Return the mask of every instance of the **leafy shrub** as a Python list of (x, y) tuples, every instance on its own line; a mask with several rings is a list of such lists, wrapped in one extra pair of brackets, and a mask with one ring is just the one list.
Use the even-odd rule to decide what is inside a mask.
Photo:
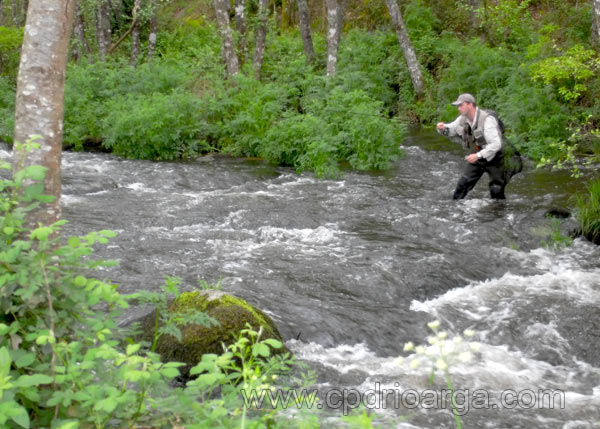
[(587, 185), (587, 194), (579, 194), (576, 196), (577, 216), (579, 221), (582, 234), (589, 240), (597, 244), (600, 244), (600, 180), (596, 179)]
[[(248, 405), (242, 399), (243, 389), (259, 393), (270, 388), (278, 375), (287, 373), (293, 363), (288, 353), (272, 357), (272, 350), (283, 347), (279, 341), (261, 339), (261, 333), (246, 328), (222, 355), (204, 355), (201, 362), (191, 370), (198, 377), (183, 388), (171, 386), (181, 364), (176, 362), (162, 363), (156, 354), (145, 348), (149, 345), (125, 340), (130, 331), (116, 325), (130, 300), (157, 305), (167, 301), (153, 293), (138, 293), (128, 297), (119, 294), (116, 285), (90, 277), (93, 270), (111, 263), (92, 259), (92, 248), (95, 243), (105, 244), (115, 233), (106, 231), (70, 238), (61, 244), (59, 234), (64, 221), (31, 229), (25, 227), (25, 216), (39, 203), (53, 198), (41, 194), (45, 169), (39, 166), (31, 166), (16, 173), (12, 181), (0, 180), (0, 258), (0, 398), (0, 424), (4, 427), (49, 427), (63, 429), (83, 427), (166, 427), (175, 424), (190, 427), (239, 427), (264, 425), (276, 415), (277, 409), (250, 417), (247, 412)], [(174, 335), (189, 321), (186, 316), (163, 332)], [(163, 293), (178, 295), (177, 281), (168, 278)], [(194, 324), (204, 320), (196, 314)], [(11, 168), (3, 162), (0, 168)]]
[(23, 27), (4, 27), (0, 26), (0, 73), (4, 76), (8, 77), (12, 82), (16, 81), (20, 58), (20, 49), (23, 39)]
[(108, 113), (103, 124), (105, 139), (103, 145), (117, 154), (128, 158), (158, 160), (173, 160), (189, 158), (211, 149), (207, 142), (202, 139), (203, 131), (208, 127), (203, 127), (203, 120), (200, 114), (198, 98), (182, 91), (175, 91), (170, 94), (155, 93), (150, 95), (140, 95), (134, 94), (116, 99), (107, 104)]
[[(65, 120), (64, 141), (65, 145), (81, 149), (84, 141), (89, 140), (103, 141), (112, 126), (106, 119), (115, 101), (128, 95), (157, 93), (168, 94), (176, 88), (185, 88), (192, 80), (190, 67), (184, 63), (164, 60), (143, 64), (135, 69), (123, 60), (116, 60), (91, 64), (73, 64), (68, 67), (65, 91)], [(129, 105), (134, 113), (136, 107)], [(140, 100), (145, 98), (140, 96)]]
[(7, 77), (0, 76), (0, 140), (7, 142), (12, 142), (12, 138), (14, 130), (15, 106), (15, 95), (16, 90), (14, 85)]

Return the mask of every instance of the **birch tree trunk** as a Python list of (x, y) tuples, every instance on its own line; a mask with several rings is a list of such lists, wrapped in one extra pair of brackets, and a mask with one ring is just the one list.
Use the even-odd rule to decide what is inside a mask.
[(339, 15), (341, 11), (337, 0), (326, 0), (328, 29), (327, 36), (327, 70), (326, 74), (328, 77), (335, 75), (337, 68), (337, 61), (339, 42), (341, 36), (337, 33), (341, 31), (340, 24), (340, 20)]
[(19, 23), (20, 25), (24, 25), (26, 21), (27, 11), (29, 1), (27, 0), (21, 0), (20, 3)]
[(12, 0), (11, 7), (11, 15), (14, 26), (17, 27), (19, 26), (17, 8), (17, 2), (16, 0)]
[(239, 36), (239, 50), (242, 64), (246, 62), (248, 57), (247, 34), (246, 21), (245, 0), (235, 0), (235, 12), (236, 30)]
[(596, 40), (596, 43), (600, 44), (600, 0), (593, 0), (594, 18), (595, 28), (595, 32), (594, 36)]
[(86, 56), (89, 55), (90, 51), (85, 34), (85, 29), (82, 12), (80, 6), (77, 1), (76, 8), (74, 14), (74, 19), (73, 32), (78, 41), (73, 45), (72, 55), (76, 62), (85, 54)]
[(152, 3), (153, 10), (151, 19), (150, 20), (150, 26), (148, 42), (147, 58), (149, 59), (153, 58), (155, 52), (157, 41), (157, 37), (158, 23), (157, 19), (158, 5), (157, 0), (153, 0)]
[(229, 0), (214, 0), (214, 4), (217, 21), (222, 40), (222, 53), (226, 63), (227, 76), (233, 76), (239, 73), (239, 62), (235, 52), (234, 41), (229, 18)]
[(34, 226), (41, 223), (47, 226), (60, 218), (60, 203), (61, 187), (60, 174), (63, 122), (65, 71), (75, 0), (45, 0), (30, 2), (25, 29), (17, 83), (14, 140), (23, 143), (35, 135), (42, 136), (38, 141), (41, 145), (40, 149), (27, 152), (15, 146), (13, 152), (13, 174), (26, 167), (33, 165), (41, 165), (47, 168), (44, 186), (46, 194), (57, 197), (53, 202), (42, 204), (36, 209), (28, 213), (27, 224)]
[(307, 0), (297, 0), (297, 4), (299, 13), (299, 19), (301, 32), (307, 63), (312, 64), (315, 58), (315, 54), (314, 47), (312, 39), (310, 23), (310, 18)]
[(397, 4), (396, 0), (385, 0), (393, 23), (396, 30), (398, 39), (406, 61), (414, 88), (416, 93), (419, 98), (424, 94), (424, 82), (418, 61), (403, 20), (400, 10)]
[(132, 38), (131, 48), (130, 63), (133, 65), (137, 64), (138, 59), (139, 55), (140, 46), (140, 42), (139, 38), (140, 34), (140, 24), (138, 18), (138, 13), (140, 9), (141, 4), (141, 0), (135, 0), (132, 12), (131, 36)]
[(258, 15), (259, 19), (256, 34), (256, 41), (253, 61), (253, 65), (255, 73), (255, 79), (260, 80), (263, 62), (265, 53), (267, 29), (268, 25), (268, 4), (269, 0), (259, 0), (259, 8)]
[(96, 35), (100, 56), (102, 60), (105, 60), (111, 40), (110, 17), (110, 12), (108, 0), (99, 0), (99, 3), (96, 9)]

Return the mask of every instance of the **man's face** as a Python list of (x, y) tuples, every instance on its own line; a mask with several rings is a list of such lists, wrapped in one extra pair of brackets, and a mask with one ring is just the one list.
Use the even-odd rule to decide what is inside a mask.
[(457, 106), (459, 112), (462, 116), (466, 116), (468, 111), (470, 110), (470, 103), (466, 102), (462, 102), (461, 104)]

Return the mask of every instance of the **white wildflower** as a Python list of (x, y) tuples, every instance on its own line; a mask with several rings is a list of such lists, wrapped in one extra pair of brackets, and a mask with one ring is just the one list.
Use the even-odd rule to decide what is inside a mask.
[(414, 350), (415, 347), (413, 342), (409, 342), (404, 345), (404, 351), (410, 351)]
[(435, 331), (439, 328), (440, 324), (440, 321), (438, 320), (434, 320), (436, 321), (429, 322), (427, 325), (429, 328)]
[(461, 362), (466, 363), (470, 361), (471, 361), (473, 356), (471, 352), (467, 351), (466, 352), (460, 353), (458, 357)]
[(464, 334), (466, 337), (470, 337), (474, 336), (475, 332), (474, 330), (470, 329), (466, 329), (464, 330)]
[(448, 367), (446, 361), (440, 358), (440, 359), (437, 360), (435, 365), (438, 370), (440, 370), (445, 371)]

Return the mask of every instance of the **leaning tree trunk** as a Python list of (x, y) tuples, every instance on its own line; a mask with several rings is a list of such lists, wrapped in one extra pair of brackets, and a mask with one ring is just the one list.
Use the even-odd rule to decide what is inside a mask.
[(217, 21), (222, 40), (222, 53), (226, 63), (227, 76), (233, 76), (239, 73), (239, 62), (235, 52), (234, 41), (229, 18), (229, 0), (214, 0), (214, 4)]
[(74, 19), (73, 32), (77, 40), (76, 41), (73, 46), (72, 55), (76, 62), (85, 54), (87, 56), (89, 55), (90, 51), (85, 34), (85, 27), (82, 12), (80, 6), (78, 2), (77, 3), (74, 15)]
[(342, 11), (337, 0), (326, 0), (328, 29), (327, 36), (327, 70), (326, 74), (328, 77), (335, 75), (337, 68), (337, 61), (339, 42), (341, 36), (337, 33), (341, 31), (340, 18), (339, 16)]
[(246, 21), (245, 0), (235, 0), (235, 14), (236, 30), (238, 34), (239, 38), (239, 50), (242, 64), (246, 62), (248, 57), (247, 34)]
[(41, 204), (38, 208), (28, 213), (27, 224), (33, 226), (38, 224), (49, 225), (60, 218), (60, 203), (61, 187), (60, 174), (63, 122), (65, 70), (75, 0), (37, 0), (30, 2), (26, 23), (17, 82), (14, 141), (23, 143), (37, 135), (41, 148), (28, 152), (15, 145), (13, 152), (13, 174), (26, 167), (33, 165), (41, 165), (47, 168), (43, 193), (57, 197), (53, 202)]
[(2, 25), (4, 20), (3, 7), (3, 2), (4, 1), (0, 0), (0, 25)]
[(407, 31), (404, 25), (400, 10), (395, 0), (386, 0), (386, 4), (390, 14), (393, 23), (396, 29), (398, 39), (404, 54), (414, 88), (416, 93), (419, 98), (424, 94), (424, 82), (418, 61), (414, 50)]
[(148, 43), (147, 58), (149, 59), (153, 58), (156, 49), (157, 39), (158, 24), (157, 17), (158, 5), (157, 0), (153, 0), (152, 5), (153, 9), (152, 14), (150, 21), (150, 27), (149, 32)]
[(309, 64), (313, 63), (315, 58), (315, 54), (314, 47), (311, 34), (310, 21), (309, 11), (308, 7), (307, 0), (297, 0), (297, 4), (299, 13), (299, 19), (301, 32), (306, 58)]
[(600, 0), (593, 0), (594, 18), (595, 28), (595, 32), (594, 36), (596, 40), (596, 43), (600, 44)]
[(253, 65), (255, 73), (255, 79), (260, 80), (265, 53), (267, 29), (268, 25), (268, 0), (259, 0), (259, 6), (258, 17), (259, 15), (258, 26), (256, 32), (256, 41), (253, 61)]

